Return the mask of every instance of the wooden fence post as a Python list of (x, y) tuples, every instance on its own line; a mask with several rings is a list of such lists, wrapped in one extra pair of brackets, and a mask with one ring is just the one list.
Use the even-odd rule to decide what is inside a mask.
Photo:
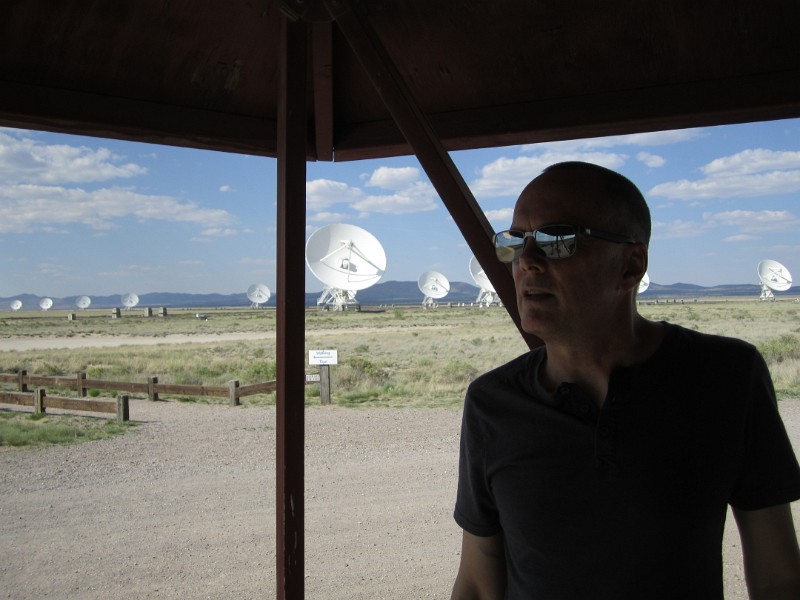
[(85, 385), (85, 381), (87, 377), (86, 372), (77, 372), (77, 380), (76, 389), (79, 397), (87, 397), (87, 390)]
[(34, 410), (35, 414), (46, 413), (45, 400), (46, 393), (44, 388), (36, 388), (34, 391)]
[(239, 397), (239, 380), (232, 380), (228, 382), (229, 392), (229, 402), (231, 406), (237, 406), (240, 404)]
[(117, 423), (127, 422), (129, 419), (129, 399), (128, 395), (121, 395), (117, 397), (117, 408), (116, 417)]
[(154, 376), (149, 376), (147, 381), (148, 387), (148, 399), (151, 401), (158, 401), (159, 399), (158, 393), (155, 390), (155, 386), (158, 382), (158, 377)]
[(330, 365), (324, 364), (319, 366), (320, 376), (320, 400), (322, 405), (328, 405), (331, 403), (330, 390)]
[(20, 392), (28, 392), (27, 382), (26, 380), (27, 374), (27, 370), (21, 369), (18, 373), (18, 388)]

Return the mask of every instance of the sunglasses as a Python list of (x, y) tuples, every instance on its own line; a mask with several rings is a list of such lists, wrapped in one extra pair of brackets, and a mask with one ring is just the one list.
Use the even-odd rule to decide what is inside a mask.
[(638, 242), (628, 236), (602, 231), (590, 227), (562, 224), (556, 224), (542, 227), (533, 231), (524, 231), (513, 229), (497, 233), (494, 237), (494, 245), (498, 261), (505, 263), (510, 263), (519, 258), (524, 250), (526, 240), (531, 238), (544, 256), (549, 259), (560, 259), (572, 256), (577, 248), (577, 233), (616, 243), (622, 243), (633, 244)]

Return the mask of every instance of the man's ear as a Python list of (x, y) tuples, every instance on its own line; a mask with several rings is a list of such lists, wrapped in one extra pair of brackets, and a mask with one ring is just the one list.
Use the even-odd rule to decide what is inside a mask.
[(625, 256), (621, 284), (622, 289), (627, 290), (634, 289), (638, 289), (639, 283), (642, 279), (647, 271), (648, 263), (648, 249), (646, 245), (642, 243), (636, 243), (625, 246)]

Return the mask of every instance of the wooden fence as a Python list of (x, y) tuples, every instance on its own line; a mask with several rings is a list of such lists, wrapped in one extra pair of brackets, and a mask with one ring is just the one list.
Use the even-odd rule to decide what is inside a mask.
[(95, 399), (53, 396), (48, 396), (43, 388), (38, 388), (30, 392), (14, 392), (0, 391), (0, 403), (24, 406), (33, 406), (35, 413), (45, 413), (48, 407), (75, 411), (107, 413), (115, 413), (118, 424), (129, 420), (129, 398), (126, 394), (118, 396), (116, 400), (106, 399)]
[[(123, 392), (147, 394), (149, 400), (154, 401), (158, 400), (160, 394), (200, 396), (227, 397), (231, 406), (240, 405), (240, 398), (256, 394), (276, 391), (276, 380), (242, 386), (238, 380), (229, 381), (225, 386), (166, 384), (159, 383), (156, 376), (147, 376), (147, 382), (143, 383), (89, 379), (85, 372), (79, 372), (74, 376), (52, 376), (30, 375), (24, 369), (14, 374), (0, 374), (0, 382), (16, 384), (20, 393), (29, 393), (29, 386), (41, 386), (47, 388), (74, 389), (81, 398), (86, 398), (89, 389), (109, 390)], [(306, 377), (306, 385), (320, 383), (319, 377)], [(321, 397), (325, 404), (325, 393)]]

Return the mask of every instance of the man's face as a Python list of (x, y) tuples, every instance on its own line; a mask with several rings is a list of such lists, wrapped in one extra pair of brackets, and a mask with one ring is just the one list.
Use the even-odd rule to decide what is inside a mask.
[[(623, 268), (623, 245), (585, 236), (579, 233), (576, 252), (567, 258), (547, 259), (532, 240), (528, 240), (520, 257), (511, 264), (523, 330), (538, 336), (547, 343), (568, 336), (586, 336), (610, 318), (610, 313), (620, 302), (619, 282)], [(614, 222), (608, 211), (608, 206), (591, 174), (561, 171), (543, 174), (524, 190), (515, 207), (512, 228), (529, 232), (547, 225), (566, 224), (592, 227), (625, 234), (623, 225)]]

